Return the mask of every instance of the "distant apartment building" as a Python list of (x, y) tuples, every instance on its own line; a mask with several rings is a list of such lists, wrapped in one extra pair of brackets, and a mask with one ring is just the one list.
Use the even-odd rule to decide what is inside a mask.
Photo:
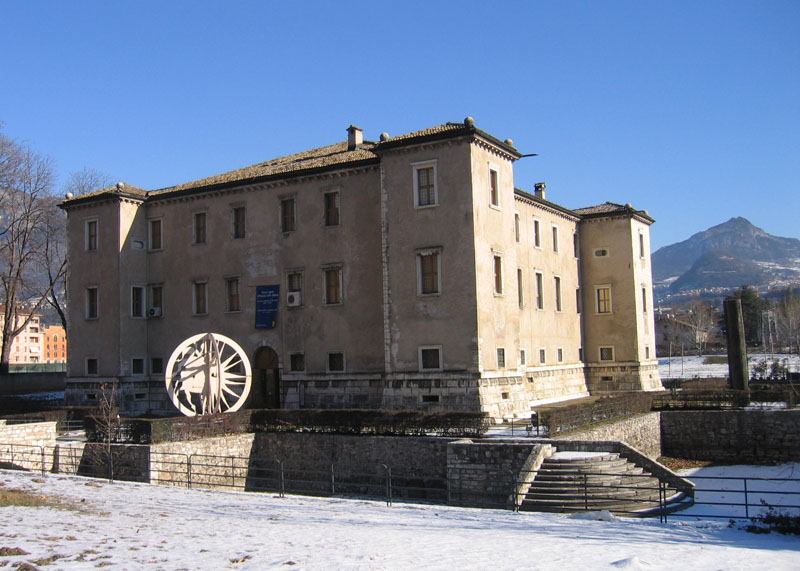
[[(381, 135), (378, 142), (364, 140), (361, 128), (349, 127), (348, 140), (162, 190), (147, 191), (124, 183), (61, 203), (68, 215), (70, 350), (66, 396), (69, 404), (93, 403), (102, 382), (118, 381), (125, 413), (176, 413), (164, 387), (165, 366), (173, 350), (186, 338), (202, 332), (221, 333), (245, 349), (254, 368), (250, 407), (348, 407), (484, 411), (496, 418), (527, 416), (533, 405), (592, 394), (661, 389), (655, 352), (649, 229), (654, 220), (645, 211), (609, 202), (573, 211), (548, 200), (542, 182), (530, 193), (515, 187), (513, 163), (522, 157), (510, 139), (501, 140), (481, 130), (469, 119), (398, 136)], [(264, 315), (256, 297), (268, 287), (278, 302)]]
[[(13, 339), (9, 360), (10, 365), (41, 363), (44, 359), (43, 352), (43, 335), (41, 321), (41, 315), (34, 313), (22, 331)], [(18, 327), (27, 317), (31, 315), (30, 311), (22, 309), (17, 309), (14, 328)], [(2, 331), (5, 321), (5, 312), (4, 307), (0, 306), (0, 340), (2, 340)]]
[(67, 347), (66, 330), (61, 326), (46, 326), (42, 328), (43, 334), (43, 362), (48, 363), (66, 363), (67, 359)]

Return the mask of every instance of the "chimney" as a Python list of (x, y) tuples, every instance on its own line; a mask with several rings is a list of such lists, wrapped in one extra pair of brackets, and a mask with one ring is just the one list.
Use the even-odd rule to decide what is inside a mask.
[(352, 125), (347, 129), (348, 135), (348, 151), (354, 150), (361, 146), (363, 142), (363, 133), (361, 128)]
[(541, 199), (546, 200), (546, 182), (541, 182), (539, 183), (535, 183), (534, 187), (535, 191), (535, 196)]

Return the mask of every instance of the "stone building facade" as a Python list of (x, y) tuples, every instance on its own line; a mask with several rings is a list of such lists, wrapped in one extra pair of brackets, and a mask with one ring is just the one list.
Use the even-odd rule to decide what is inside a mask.
[[(611, 203), (573, 211), (548, 201), (542, 183), (531, 194), (515, 187), (513, 163), (522, 156), (509, 139), (501, 140), (481, 130), (469, 119), (394, 137), (382, 134), (377, 142), (365, 141), (360, 128), (350, 126), (346, 141), (161, 190), (149, 191), (123, 184), (63, 201), (68, 217), (70, 338), (67, 397), (71, 404), (91, 404), (103, 382), (118, 382), (126, 413), (175, 413), (164, 387), (164, 368), (172, 351), (187, 337), (204, 332), (220, 333), (236, 341), (247, 353), (254, 369), (250, 407), (370, 407), (437, 410), (482, 410), (497, 418), (529, 415), (531, 405), (601, 392), (660, 389), (653, 332), (649, 229), (653, 221), (646, 212)], [(265, 324), (255, 298), (264, 286), (278, 292), (280, 302)]]

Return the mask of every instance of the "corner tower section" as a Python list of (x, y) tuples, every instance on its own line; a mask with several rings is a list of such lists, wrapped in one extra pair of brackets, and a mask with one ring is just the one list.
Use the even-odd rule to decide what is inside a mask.
[(583, 354), (587, 372), (587, 382), (592, 395), (620, 391), (661, 390), (655, 347), (649, 226), (655, 221), (645, 212), (633, 209), (630, 204), (622, 205), (607, 203), (574, 211), (581, 217), (580, 232), (584, 343)]

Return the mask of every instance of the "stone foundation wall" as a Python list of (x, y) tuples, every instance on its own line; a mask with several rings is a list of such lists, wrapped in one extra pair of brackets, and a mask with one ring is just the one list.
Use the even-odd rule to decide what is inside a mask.
[(656, 459), (662, 455), (661, 418), (659, 412), (653, 412), (618, 420), (583, 430), (557, 435), (560, 440), (591, 441), (622, 441), (638, 450), (651, 459)]
[(587, 384), (592, 395), (604, 394), (616, 392), (648, 391), (663, 390), (660, 379), (657, 362), (647, 363), (648, 364), (628, 363), (616, 363), (612, 365), (587, 365)]
[(545, 368), (540, 370), (534, 369), (526, 371), (528, 393), (531, 405), (540, 404), (590, 396), (587, 388), (584, 365), (575, 365), (561, 368)]
[(479, 380), (480, 409), (496, 419), (513, 418), (530, 418), (530, 398), (528, 392), (528, 384), (524, 377), (515, 376), (514, 377), (487, 378)]
[(663, 455), (691, 459), (728, 462), (754, 463), (800, 461), (800, 409), (786, 410), (696, 411), (662, 411), (661, 417)]

